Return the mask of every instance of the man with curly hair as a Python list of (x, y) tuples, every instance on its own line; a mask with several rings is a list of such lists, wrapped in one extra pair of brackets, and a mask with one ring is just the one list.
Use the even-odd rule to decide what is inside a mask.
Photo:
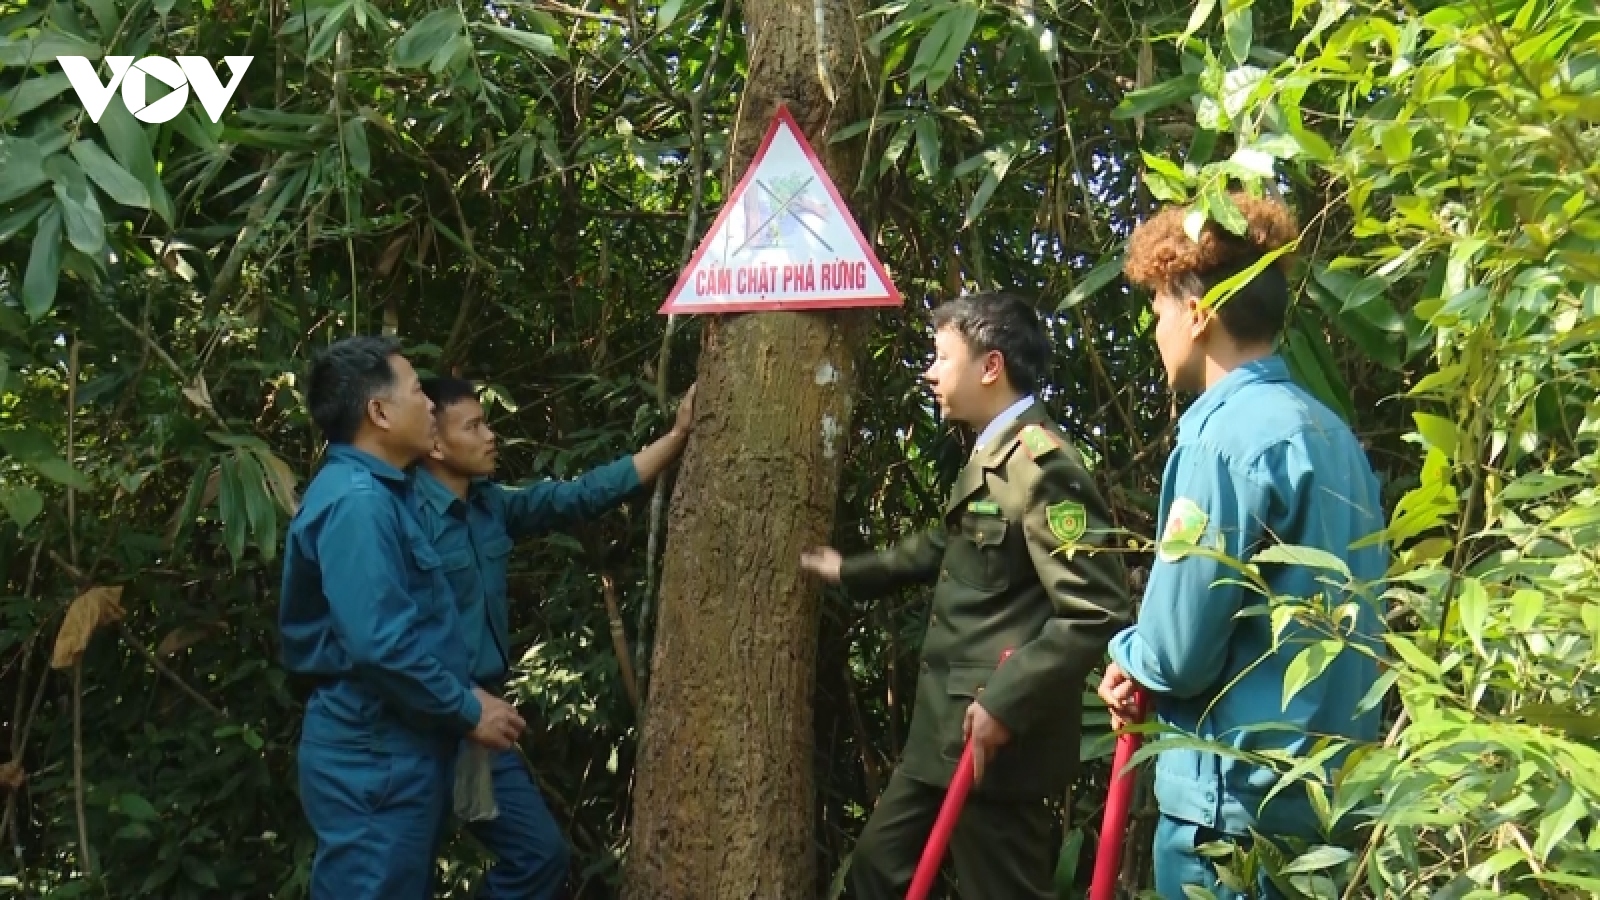
[[(1234, 293), (1206, 303), (1209, 291), (1291, 242), (1299, 231), (1292, 213), (1280, 202), (1237, 194), (1231, 198), (1249, 224), (1239, 237), (1208, 221), (1196, 242), (1185, 233), (1183, 208), (1168, 208), (1134, 231), (1124, 265), (1129, 281), (1154, 293), (1154, 336), (1172, 390), (1199, 395), (1181, 418), (1176, 446), (1165, 468), (1158, 521), (1164, 522), (1138, 622), (1116, 636), (1109, 647), (1112, 660), (1099, 690), (1118, 727), (1136, 716), (1135, 691), (1147, 691), (1161, 722), (1237, 752), (1170, 749), (1157, 757), (1155, 789), (1161, 812), (1154, 849), (1156, 887), (1164, 900), (1185, 900), (1184, 885), (1204, 886), (1221, 899), (1240, 895), (1219, 881), (1213, 862), (1197, 848), (1222, 839), (1247, 847), (1254, 838), (1316, 840), (1324, 828), (1309, 793), (1322, 790), (1305, 778), (1274, 793), (1286, 765), (1321, 752), (1324, 737), (1356, 742), (1376, 740), (1380, 713), (1360, 706), (1378, 676), (1375, 660), (1353, 644), (1374, 648), (1383, 623), (1376, 606), (1389, 556), (1383, 544), (1360, 542), (1385, 526), (1378, 482), (1354, 434), (1334, 413), (1295, 383), (1275, 347), (1288, 311), (1287, 254), (1267, 265)], [(1259, 572), (1274, 598), (1299, 598), (1327, 614), (1289, 622), (1276, 637), (1266, 595), (1251, 589), (1223, 557), (1245, 561), (1274, 543), (1315, 548), (1339, 558), (1351, 576), (1310, 566), (1262, 563)], [(1311, 646), (1311, 679), (1286, 697), (1292, 662)], [(1256, 763), (1275, 757), (1277, 769)]]

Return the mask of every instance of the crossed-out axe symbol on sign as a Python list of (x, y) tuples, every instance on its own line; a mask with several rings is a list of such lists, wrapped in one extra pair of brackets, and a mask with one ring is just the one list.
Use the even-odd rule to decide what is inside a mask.
[(832, 252), (831, 245), (795, 211), (789, 208), (801, 198), (807, 187), (816, 179), (813, 175), (807, 177), (805, 181), (785, 199), (778, 196), (778, 194), (757, 178), (754, 183), (759, 188), (779, 206), (754, 229), (748, 230), (746, 239), (729, 255), (737, 255), (771, 224), (786, 213), (824, 247), (827, 251)]

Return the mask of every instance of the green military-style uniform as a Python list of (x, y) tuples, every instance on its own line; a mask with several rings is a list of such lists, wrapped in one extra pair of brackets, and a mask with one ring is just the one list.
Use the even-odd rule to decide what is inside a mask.
[(990, 759), (961, 816), (950, 849), (964, 900), (1043, 900), (1053, 897), (1051, 819), (1046, 800), (1063, 794), (1077, 768), (1082, 695), (1087, 674), (1101, 661), (1108, 640), (1131, 620), (1123, 567), (1118, 553), (1094, 551), (1112, 545), (1109, 512), (1079, 456), (1039, 404), (1033, 402), (989, 440), (981, 442), (956, 482), (940, 525), (882, 552), (847, 558), (840, 579), (850, 590), (878, 592), (913, 583), (936, 584), (924, 645), (912, 725), (899, 767), (857, 845), (850, 879), (856, 900), (902, 899), (964, 746), (963, 725), (968, 706), (975, 701), (1011, 731), (1013, 738)]

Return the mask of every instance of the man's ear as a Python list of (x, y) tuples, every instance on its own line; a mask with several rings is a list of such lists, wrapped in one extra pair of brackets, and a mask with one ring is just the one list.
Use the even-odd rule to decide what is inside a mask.
[(1003, 354), (999, 351), (993, 350), (985, 354), (983, 370), (981, 377), (981, 383), (988, 385), (996, 383), (1005, 373), (1005, 366)]
[(387, 414), (383, 400), (377, 397), (373, 397), (368, 400), (366, 408), (366, 416), (369, 422), (379, 429), (386, 431), (391, 430), (392, 424)]
[(1199, 341), (1218, 316), (1214, 308), (1204, 305), (1202, 296), (1187, 297), (1184, 302), (1189, 321), (1191, 340)]

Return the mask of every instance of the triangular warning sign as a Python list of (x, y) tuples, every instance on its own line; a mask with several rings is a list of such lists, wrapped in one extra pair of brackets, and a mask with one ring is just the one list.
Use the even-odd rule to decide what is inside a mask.
[(755, 157), (659, 312), (664, 313), (721, 313), (901, 305), (902, 300), (787, 108), (780, 107)]

